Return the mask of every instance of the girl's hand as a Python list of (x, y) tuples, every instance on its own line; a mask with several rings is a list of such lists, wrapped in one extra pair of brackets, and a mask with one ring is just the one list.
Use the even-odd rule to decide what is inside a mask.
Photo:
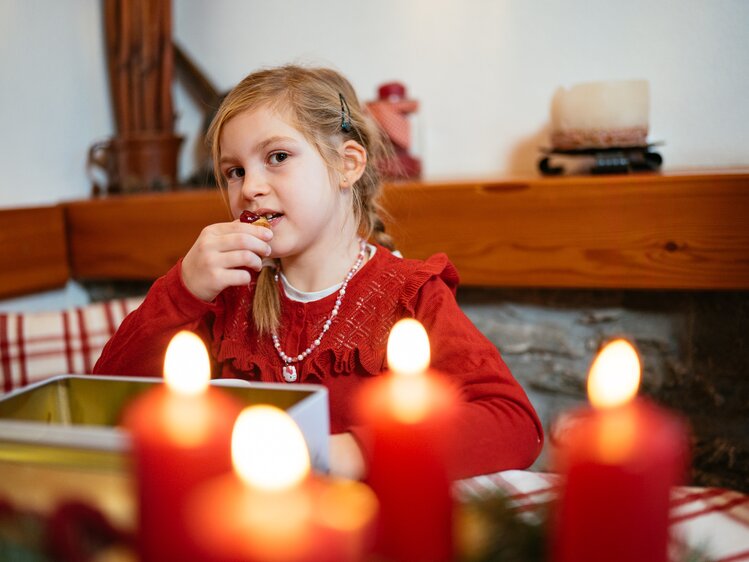
[(361, 449), (352, 434), (347, 432), (330, 436), (330, 474), (339, 477), (356, 480), (364, 479), (366, 467), (364, 458)]
[(206, 302), (212, 302), (221, 291), (230, 286), (237, 286), (249, 283), (251, 278), (249, 271), (239, 268), (247, 268), (257, 271), (261, 270), (263, 257), (269, 256), (271, 251), (268, 241), (272, 239), (272, 231), (268, 228), (234, 221), (229, 223), (219, 223), (210, 225), (203, 229), (196, 241), (183, 259), (181, 273), (184, 284), (194, 296)]

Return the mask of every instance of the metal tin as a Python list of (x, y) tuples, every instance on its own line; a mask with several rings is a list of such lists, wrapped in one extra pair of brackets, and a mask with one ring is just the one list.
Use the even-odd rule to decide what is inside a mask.
[[(126, 465), (130, 441), (127, 432), (118, 425), (122, 411), (130, 401), (154, 385), (163, 384), (163, 379), (62, 375), (13, 391), (0, 399), (0, 461), (63, 466), (70, 467), (120, 470)], [(299, 425), (309, 448), (313, 467), (319, 472), (327, 472), (329, 422), (327, 389), (321, 385), (255, 383), (239, 380), (221, 379), (212, 382), (247, 405), (270, 404), (285, 410)]]

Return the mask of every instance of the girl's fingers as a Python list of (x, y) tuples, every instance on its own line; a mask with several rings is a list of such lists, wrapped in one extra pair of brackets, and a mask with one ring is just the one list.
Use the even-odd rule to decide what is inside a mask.
[(270, 255), (271, 251), (271, 247), (266, 241), (259, 239), (253, 235), (242, 233), (230, 233), (217, 238), (216, 243), (216, 250), (222, 252), (230, 252), (236, 250), (245, 250), (250, 251), (262, 257), (266, 257)]
[[(223, 268), (228, 262), (224, 258), (224, 254), (231, 254), (236, 252), (243, 253), (251, 253), (260, 260), (264, 257), (268, 257), (271, 252), (271, 248), (269, 244), (250, 235), (238, 234), (229, 234), (221, 236), (211, 237), (201, 240), (196, 243), (195, 251), (202, 257), (201, 260), (205, 266), (217, 265)], [(246, 263), (242, 263), (238, 265), (249, 265)]]
[(227, 269), (222, 272), (222, 284), (226, 287), (247, 285), (252, 280), (252, 275), (249, 270), (241, 269)]
[(258, 271), (262, 268), (262, 258), (253, 252), (245, 250), (236, 250), (222, 253), (219, 258), (219, 266), (225, 269), (244, 267)]
[(273, 237), (270, 229), (237, 222), (231, 223), (219, 223), (210, 225), (203, 230), (198, 240), (202, 251), (212, 251), (223, 252), (241, 249), (250, 250), (262, 256), (270, 255), (270, 246), (267, 242)]
[(245, 268), (259, 271), (262, 266), (262, 258), (269, 255), (272, 251), (268, 243), (273, 233), (268, 229), (238, 222), (213, 224), (204, 228), (193, 246), (184, 257), (182, 263), (182, 277), (186, 287), (196, 296), (204, 301), (209, 302), (226, 287), (247, 284), (250, 280), (250, 274)]
[(245, 233), (250, 234), (263, 240), (268, 241), (272, 239), (273, 233), (271, 229), (263, 226), (255, 225), (251, 223), (243, 223), (238, 220), (228, 223), (220, 223), (221, 225), (226, 226), (226, 232)]

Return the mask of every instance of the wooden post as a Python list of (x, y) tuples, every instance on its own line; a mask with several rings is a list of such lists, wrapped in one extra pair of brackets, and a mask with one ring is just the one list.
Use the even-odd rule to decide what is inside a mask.
[(109, 193), (126, 192), (161, 191), (175, 189), (177, 182), (177, 162), (182, 139), (174, 134), (174, 119), (171, 94), (173, 67), (171, 0), (104, 0), (104, 13), (107, 56), (111, 94), (117, 133), (106, 142), (95, 145), (90, 152), (89, 166), (103, 169), (108, 183), (103, 190)]

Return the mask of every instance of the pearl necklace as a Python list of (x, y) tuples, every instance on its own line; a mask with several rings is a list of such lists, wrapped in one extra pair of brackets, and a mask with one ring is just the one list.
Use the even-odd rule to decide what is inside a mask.
[[(271, 335), (274, 347), (280, 358), (284, 363), (282, 375), (286, 382), (295, 382), (298, 377), (296, 369), (293, 363), (301, 362), (313, 352), (320, 344), (323, 337), (330, 329), (333, 319), (337, 316), (349, 282), (364, 262), (366, 250), (366, 242), (360, 239), (360, 250), (356, 260), (344, 279), (339, 290), (333, 309), (323, 325), (322, 331), (306, 349), (298, 355), (293, 357), (286, 354), (281, 348), (280, 342), (277, 334), (274, 330)], [(277, 285), (279, 280), (279, 268), (277, 267), (274, 278)]]

